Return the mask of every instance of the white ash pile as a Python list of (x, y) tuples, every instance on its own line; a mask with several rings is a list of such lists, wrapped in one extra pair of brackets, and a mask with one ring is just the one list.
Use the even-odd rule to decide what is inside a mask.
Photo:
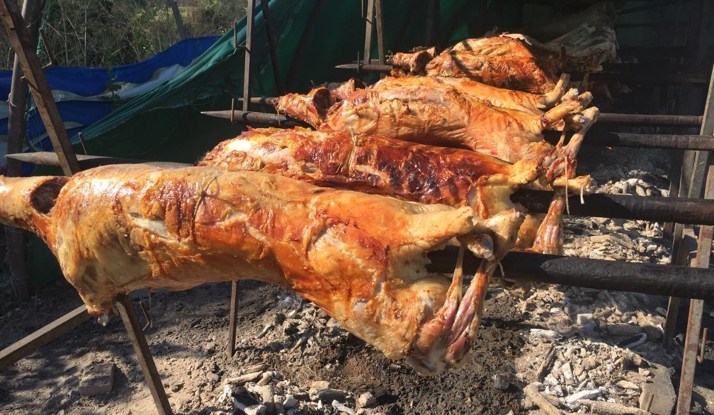
[[(380, 414), (373, 407), (377, 402), (374, 395), (368, 392), (355, 396), (347, 391), (331, 388), (328, 381), (314, 381), (307, 387), (294, 384), (275, 371), (264, 371), (265, 366), (261, 366), (260, 370), (244, 374), (237, 377), (226, 379), (222, 392), (216, 401), (217, 405), (226, 410), (237, 409), (249, 415), (289, 415), (301, 413), (319, 413), (332, 414), (363, 415)], [(246, 370), (256, 370), (255, 366)]]
[[(532, 357), (536, 354), (542, 356), (534, 359), (521, 358), (519, 374), (523, 381), (530, 382), (531, 386), (526, 391), (525, 409), (532, 409), (533, 404), (543, 409), (539, 400), (544, 399), (555, 406), (574, 411), (589, 412), (593, 405), (593, 401), (607, 404), (612, 408), (631, 408), (624, 413), (637, 413), (636, 409), (647, 407), (649, 411), (653, 410), (651, 396), (656, 388), (659, 400), (668, 395), (668, 403), (674, 404), (674, 389), (669, 381), (670, 371), (663, 366), (645, 359), (638, 353), (630, 349), (580, 337), (558, 340), (554, 338), (552, 342), (541, 342), (542, 337), (531, 336), (528, 355)], [(629, 344), (636, 344), (638, 340), (630, 339)], [(664, 392), (661, 391), (663, 382), (665, 382)], [(602, 407), (601, 403), (594, 406)]]
[[(229, 413), (237, 409), (249, 415), (287, 415), (307, 413), (360, 415), (377, 415), (383, 413), (378, 410), (376, 396), (370, 392), (354, 393), (332, 387), (328, 381), (316, 380), (309, 382), (290, 381), (281, 372), (268, 370), (268, 366), (262, 363), (252, 364), (255, 360), (252, 354), (244, 351), (266, 348), (276, 352), (294, 355), (291, 362), (296, 365), (304, 365), (309, 358), (322, 354), (334, 344), (343, 341), (350, 335), (314, 304), (290, 295), (278, 299), (276, 307), (263, 316), (268, 320), (256, 334), (242, 338), (239, 343), (240, 350), (235, 357), (240, 368), (223, 379), (223, 387), (216, 399), (216, 405)], [(340, 364), (336, 361), (326, 365), (326, 369)]]
[[(669, 264), (671, 242), (663, 240), (662, 224), (647, 221), (582, 217), (566, 217), (564, 221), (564, 255), (598, 259)], [(619, 194), (638, 196), (668, 196), (668, 173), (662, 168), (667, 166), (669, 153), (665, 151), (646, 151), (623, 148), (618, 148), (612, 151), (602, 151), (591, 156), (592, 160), (584, 160), (583, 171), (592, 171), (592, 176), (598, 183), (598, 193)], [(600, 164), (592, 168), (588, 164), (594, 165), (595, 160), (600, 163), (604, 158), (608, 164)]]
[[(534, 327), (524, 334), (527, 342), (522, 355), (517, 362), (518, 378), (530, 385), (526, 392), (525, 409), (534, 405), (541, 409), (550, 403), (556, 410), (614, 413), (627, 407), (626, 413), (637, 413), (636, 409), (647, 408), (654, 413), (658, 413), (654, 408), (665, 408), (674, 403), (674, 390), (669, 379), (671, 367), (677, 364), (681, 354), (678, 349), (668, 354), (661, 345), (665, 310), (658, 306), (659, 300), (643, 294), (613, 292), (572, 287), (565, 288), (551, 286), (546, 290), (536, 290), (521, 302), (521, 309), (524, 320)], [(649, 397), (657, 389), (658, 400), (653, 403)]]
[(662, 226), (658, 223), (617, 219), (593, 218), (581, 218), (571, 217), (564, 222), (565, 238), (564, 255), (594, 259), (615, 260), (633, 262), (645, 262), (661, 264), (670, 264), (670, 248), (668, 243), (662, 239)]
[[(643, 294), (616, 292), (574, 287), (561, 288), (556, 286), (551, 286), (546, 290), (535, 290), (521, 302), (521, 312), (528, 323), (544, 328), (532, 330), (531, 337), (541, 338), (580, 335), (596, 339), (606, 338), (612, 341), (619, 341), (635, 336), (643, 337), (647, 341), (657, 342), (662, 340), (665, 310), (658, 306), (660, 302), (655, 298)], [(654, 312), (643, 311), (653, 309)]]

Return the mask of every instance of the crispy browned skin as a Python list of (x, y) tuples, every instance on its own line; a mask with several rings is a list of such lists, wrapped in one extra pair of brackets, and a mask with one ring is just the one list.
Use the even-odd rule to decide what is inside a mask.
[(438, 55), (427, 55), (422, 52), (398, 54), (390, 61), (394, 66), (415, 74), (425, 74), (430, 76), (453, 77), (466, 77), (493, 86), (542, 94), (549, 92), (555, 87), (557, 76), (570, 60), (565, 54), (555, 52), (535, 42), (529, 42), (525, 39), (502, 36), (494, 36), (461, 41)]
[(546, 214), (527, 214), (523, 224), (519, 230), (518, 239), (513, 250), (547, 254), (562, 255), (563, 243), (563, 217), (565, 206), (565, 195), (560, 191), (555, 194), (553, 199)]
[[(465, 78), (431, 77), (427, 78), (399, 75), (385, 78), (372, 85), (369, 89), (389, 94), (393, 90), (414, 87), (415, 84), (433, 88), (446, 88), (451, 87), (469, 98), (478, 100), (490, 107), (503, 111), (516, 110), (511, 114), (522, 115), (529, 114), (541, 117), (544, 121), (544, 128), (558, 130), (563, 130), (566, 124), (573, 130), (578, 131), (582, 125), (577, 120), (572, 122), (571, 118), (578, 116), (578, 110), (586, 107), (592, 101), (592, 94), (588, 92), (581, 94), (575, 89), (571, 89), (566, 92), (569, 76), (563, 73), (554, 89), (546, 94), (534, 94), (508, 89), (495, 87)], [(569, 115), (564, 115), (568, 112), (574, 113)]]
[[(520, 112), (541, 116), (545, 115), (547, 109), (551, 108), (561, 100), (566, 101), (579, 101), (582, 107), (587, 106), (592, 98), (591, 93), (578, 94), (577, 89), (571, 89), (566, 95), (566, 87), (569, 79), (568, 75), (562, 74), (554, 89), (546, 94), (535, 94), (495, 87), (465, 78), (434, 77), (427, 80), (418, 81), (426, 84), (430, 83), (434, 86), (442, 85), (446, 87), (452, 87), (470, 98), (476, 99), (491, 107), (507, 110), (516, 110)], [(294, 118), (299, 119), (309, 124), (314, 128), (318, 128), (324, 123), (328, 111), (326, 106), (328, 99), (323, 86), (312, 89), (308, 94), (288, 94), (276, 100), (276, 109)], [(411, 85), (415, 82), (413, 77), (397, 73), (390, 77), (385, 78), (370, 87), (371, 90), (382, 91)], [(350, 80), (331, 90), (329, 100), (330, 106), (349, 98), (349, 95), (357, 91), (354, 80)], [(561, 130), (568, 124), (571, 129), (578, 130), (581, 126), (577, 121), (571, 122), (567, 117), (562, 120), (548, 123), (547, 128)]]
[[(262, 171), (294, 178), (319, 185), (392, 196), (422, 203), (472, 207), (481, 221), (475, 233), (488, 235), (491, 239), (483, 243), (495, 243), (495, 254), (486, 258), (495, 259), (511, 249), (521, 219), (512, 210), (517, 207), (508, 199), (512, 192), (524, 185), (535, 189), (552, 190), (552, 186), (543, 186), (538, 176), (542, 173), (537, 162), (528, 159), (514, 165), (473, 151), (415, 144), (386, 138), (297, 128), (290, 130), (270, 128), (249, 131), (234, 139), (224, 141), (206, 155), (199, 166), (216, 166), (235, 171)], [(594, 185), (589, 176), (582, 176), (566, 181), (571, 192), (590, 192)], [(533, 236), (527, 237), (526, 224), (522, 225), (518, 235), (523, 249), (532, 247), (540, 222), (531, 224)], [(565, 186), (564, 180), (557, 180), (558, 188)]]
[[(514, 190), (537, 179), (540, 172), (537, 161), (529, 160), (513, 165), (485, 155), (466, 150), (427, 146), (392, 139), (347, 133), (325, 132), (298, 128), (291, 130), (273, 129), (251, 130), (234, 139), (222, 142), (199, 163), (203, 166), (217, 166), (230, 170), (245, 171), (261, 171), (290, 177), (320, 185), (400, 197), (406, 200), (429, 204), (444, 204), (452, 206), (471, 206), (481, 220), (466, 242), (474, 253), (488, 259), (499, 259), (512, 248), (522, 216), (509, 198)], [(485, 240), (475, 234), (489, 236)]]
[(364, 88), (364, 84), (360, 81), (354, 78), (352, 78), (347, 81), (343, 82), (337, 82), (327, 83), (325, 86), (330, 93), (330, 101), (331, 105), (347, 98), (358, 89)]
[(267, 128), (248, 131), (236, 138), (222, 142), (200, 161), (199, 166), (218, 166), (232, 170), (257, 170), (308, 181), (321, 186), (328, 186), (379, 194), (397, 196), (403, 199), (423, 203), (473, 207), (479, 217), (486, 218), (503, 210), (503, 202), (491, 200), (537, 179), (541, 172), (536, 161), (526, 160), (515, 165), (473, 151), (424, 145), (381, 137), (364, 135), (353, 135), (348, 132), (316, 131), (300, 128), (291, 129)]
[(577, 115), (585, 121), (577, 140), (572, 140), (565, 148), (555, 148), (543, 140), (542, 129), (556, 124), (572, 113), (582, 111), (582, 103), (577, 100), (566, 101), (540, 116), (513, 110), (493, 107), (433, 78), (427, 77), (404, 77), (390, 82), (390, 87), (386, 87), (387, 82), (375, 87), (355, 92), (350, 98), (332, 107), (321, 130), (346, 131), (387, 137), (426, 144), (468, 148), (513, 163), (526, 159), (541, 160), (550, 177), (561, 175), (566, 160), (572, 163), (578, 150), (584, 133), (596, 118), (598, 113), (597, 108), (590, 108)]
[(556, 84), (556, 76), (562, 69), (564, 59), (559, 55), (546, 50), (529, 45), (521, 40), (507, 37), (498, 36), (476, 39), (468, 39), (458, 43), (433, 59), (426, 67), (427, 74), (431, 76), (458, 77), (467, 77), (490, 85), (529, 92), (543, 94), (552, 90)]
[[(478, 318), (480, 297), (470, 293), (488, 282), (488, 273), (481, 273), (464, 297), (452, 278), (426, 272), (426, 252), (442, 247), (448, 240), (470, 233), (474, 227), (474, 211), (466, 207), (456, 209), (441, 205), (424, 205), (363, 193), (321, 188), (289, 178), (257, 172), (227, 172), (222, 169), (204, 167), (165, 169), (142, 165), (119, 165), (91, 169), (67, 179), (53, 177), (18, 179), (0, 178), (0, 222), (37, 232), (56, 254), (66, 278), (75, 286), (92, 314), (111, 313), (114, 295), (144, 288), (188, 289), (205, 282), (256, 279), (287, 287), (319, 305), (352, 333), (378, 348), (392, 359), (407, 357), (420, 373), (433, 374), (460, 363), (468, 352)], [(441, 336), (423, 339), (425, 322), (441, 321)], [(458, 324), (443, 319), (444, 307), (459, 312)]]
[(466, 77), (480, 82), (499, 87), (519, 90), (532, 93), (546, 93), (555, 87), (557, 78), (554, 74), (541, 68), (537, 62), (523, 58), (503, 56), (504, 57), (481, 56), (465, 51), (454, 50), (440, 54), (427, 65), (426, 72), (428, 76), (457, 77)]
[(564, 54), (554, 52), (543, 47), (538, 44), (528, 43), (525, 39), (506, 36), (493, 36), (487, 37), (463, 40), (457, 43), (445, 52), (455, 51), (464, 52), (468, 52), (476, 56), (496, 58), (516, 58), (520, 59), (524, 62), (534, 62), (541, 68), (549, 73), (557, 73), (561, 71), (567, 59)]
[(567, 75), (562, 75), (554, 89), (545, 94), (533, 94), (526, 92), (496, 87), (465, 78), (453, 78), (445, 77), (437, 78), (439, 82), (445, 83), (454, 87), (461, 92), (483, 101), (494, 107), (517, 110), (534, 114), (542, 114), (544, 110), (552, 107), (562, 98), (565, 93), (569, 78)]

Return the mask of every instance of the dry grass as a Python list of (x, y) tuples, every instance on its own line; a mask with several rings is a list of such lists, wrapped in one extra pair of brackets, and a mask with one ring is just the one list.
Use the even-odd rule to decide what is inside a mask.
[[(54, 0), (43, 12), (43, 22), (40, 30), (43, 38), (40, 42), (38, 52), (44, 65), (51, 63), (58, 66), (110, 67), (144, 60), (166, 49), (180, 40), (173, 14), (166, 0)], [(189, 37), (198, 37), (224, 34), (245, 14), (246, 1), (198, 0), (184, 0), (179, 2), (182, 17)], [(0, 69), (11, 69), (14, 53), (3, 29), (0, 34)]]

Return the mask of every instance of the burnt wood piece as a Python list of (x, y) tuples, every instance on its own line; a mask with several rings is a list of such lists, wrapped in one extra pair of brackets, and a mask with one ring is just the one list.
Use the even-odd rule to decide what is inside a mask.
[[(714, 299), (714, 270), (693, 268), (683, 266), (661, 265), (589, 259), (517, 252), (511, 252), (502, 261), (506, 278), (511, 280), (557, 284), (607, 290), (637, 292), (654, 295), (666, 295), (709, 300)], [(449, 247), (445, 250), (429, 253), (428, 256), (432, 263), (426, 266), (430, 272), (453, 272), (456, 262), (458, 247)], [(480, 263), (480, 259), (468, 254), (464, 259), (463, 269), (465, 273), (475, 273)]]

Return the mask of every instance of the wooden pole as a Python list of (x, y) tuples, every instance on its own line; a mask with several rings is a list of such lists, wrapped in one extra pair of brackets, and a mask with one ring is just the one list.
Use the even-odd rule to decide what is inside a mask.
[(0, 351), (0, 370), (1, 370), (13, 364), (19, 360), (35, 352), (45, 345), (56, 339), (63, 334), (68, 331), (91, 318), (87, 311), (86, 306), (82, 305), (17, 342)]
[[(709, 160), (709, 151), (686, 151), (682, 161), (682, 168), (680, 176), (679, 185), (674, 187), (678, 188), (678, 197), (701, 198), (704, 186), (704, 178), (708, 168)], [(714, 69), (713, 67), (700, 130), (700, 136), (714, 136)], [(674, 337), (680, 305), (680, 298), (669, 298), (663, 341), (665, 348), (670, 348)], [(673, 243), (673, 263), (678, 265), (683, 264), (687, 256), (686, 244), (681, 243), (683, 227), (680, 223), (674, 226)]]
[(319, 17), (322, 10), (327, 2), (327, 0), (317, 0), (312, 10), (305, 28), (302, 34), (291, 63), (286, 78), (286, 90), (291, 90), (295, 79), (300, 69), (307, 45), (309, 41), (316, 22)]
[(179, 34), (182, 40), (186, 39), (188, 38), (186, 30), (184, 26), (178, 5), (176, 0), (167, 0), (168, 5), (172, 10)]
[[(7, 153), (17, 153), (22, 152), (24, 139), (26, 134), (26, 128), (24, 115), (27, 107), (27, 101), (28, 87), (23, 78), (23, 72), (17, 55), (14, 60), (9, 99), (8, 130), (8, 140)], [(7, 262), (11, 275), (12, 284), (15, 294), (20, 301), (26, 301), (29, 297), (28, 282), (29, 278), (25, 262), (25, 243), (26, 235), (24, 231), (16, 228), (6, 227), (7, 251)], [(22, 11), (23, 20), (31, 22), (27, 30), (33, 44), (37, 43), (37, 22), (41, 12), (41, 0), (25, 0)], [(21, 162), (6, 157), (7, 175), (17, 177), (21, 175)]]
[(269, 8), (269, 0), (261, 0), (260, 3), (262, 12), (266, 27), (266, 31), (269, 47), (271, 62), (276, 90), (279, 95), (285, 95), (285, 89), (281, 81), (280, 70), (278, 62), (277, 47), (278, 47), (275, 23), (272, 18)]
[(383, 14), (382, 0), (375, 0), (375, 14), (374, 16), (377, 36), (378, 50), (379, 64), (386, 65), (386, 54), (384, 42)]
[(235, 352), (235, 346), (236, 334), (237, 322), (238, 300), (239, 288), (238, 281), (233, 281), (231, 284), (231, 293), (229, 323), (229, 336), (227, 348), (227, 353), (228, 357), (232, 359)]
[(43, 72), (38, 58), (33, 49), (33, 43), (18, 6), (13, 0), (0, 0), (0, 17), (7, 31), (11, 43), (15, 51), (24, 73), (24, 77), (28, 82), (39, 113), (46, 127), (49, 136), (61, 162), (63, 171), (67, 175), (71, 175), (81, 170), (71, 145), (48, 84)]
[[(690, 304), (687, 328), (684, 346), (676, 415), (685, 415), (690, 413), (697, 360), (704, 305), (704, 301), (699, 299), (691, 299)], [(705, 269), (709, 268), (711, 252), (713, 230), (712, 226), (702, 226), (698, 238), (697, 254), (692, 266)], [(714, 165), (708, 168), (707, 182), (705, 187), (704, 198), (709, 199), (714, 199)], [(702, 353), (706, 347), (706, 340), (702, 340)]]
[(249, 111), (250, 99), (251, 70), (253, 35), (253, 28), (255, 8), (255, 0), (248, 0), (246, 17), (247, 21), (246, 30), (244, 68), (243, 109), (243, 111)]
[[(22, 152), (26, 129), (25, 120), (24, 116), (27, 106), (27, 100), (28, 88), (27, 84), (23, 78), (23, 73), (19, 58), (15, 56), (13, 68), (9, 101), (8, 128), (8, 144), (7, 153), (17, 153)], [(25, 21), (31, 22), (27, 28), (28, 35), (32, 44), (36, 44), (38, 30), (36, 22), (37, 22), (41, 12), (41, 0), (25, 0), (23, 5), (22, 16)], [(8, 175), (16, 177), (21, 175), (21, 162), (13, 160), (7, 160)]]
[(366, 65), (371, 63), (372, 39), (374, 30), (375, 4), (375, 0), (368, 0), (367, 12), (365, 20), (366, 21), (365, 36), (364, 50), (363, 61)]
[(159, 415), (169, 415), (173, 414), (160, 377), (154, 362), (147, 342), (135, 312), (131, 299), (125, 294), (116, 295), (115, 302), (116, 308), (121, 317), (127, 331), (128, 335), (136, 354), (146, 381), (152, 395), (158, 411)]

